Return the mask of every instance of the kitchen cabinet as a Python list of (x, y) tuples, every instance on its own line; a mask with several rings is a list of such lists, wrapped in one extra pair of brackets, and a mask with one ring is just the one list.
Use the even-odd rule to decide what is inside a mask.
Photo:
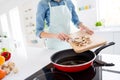
[(109, 47), (104, 49), (104, 50), (101, 51), (103, 55), (104, 53), (107, 54), (113, 54), (120, 55), (120, 48), (119, 50), (120, 46), (120, 37), (119, 37), (120, 35), (120, 31), (99, 31), (94, 33), (98, 34), (97, 35), (107, 40), (107, 42), (113, 42), (111, 41), (115, 42), (115, 45)]
[(116, 44), (115, 44), (114, 48), (114, 52), (115, 54), (119, 54), (120, 56), (120, 36), (119, 38), (120, 34), (120, 31), (112, 33), (114, 34), (114, 40)]
[[(98, 32), (95, 32), (96, 35), (100, 36), (100, 37), (105, 39), (106, 40), (108, 41), (106, 42), (110, 42), (114, 41), (114, 36), (113, 32), (109, 31), (105, 32), (107, 31), (102, 31)], [(101, 51), (102, 54), (114, 54), (114, 46), (115, 48), (114, 44), (113, 46), (108, 47)]]

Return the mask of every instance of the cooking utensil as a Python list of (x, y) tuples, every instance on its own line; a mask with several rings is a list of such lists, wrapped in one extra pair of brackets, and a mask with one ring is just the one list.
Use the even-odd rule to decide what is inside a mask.
[(93, 62), (98, 54), (101, 50), (107, 47), (116, 44), (114, 42), (110, 42), (110, 43), (104, 45), (100, 47), (93, 52), (89, 50), (86, 51), (79, 54), (75, 54), (77, 53), (72, 49), (68, 49), (56, 52), (56, 53), (51, 56), (51, 61), (55, 68), (57, 68), (59, 70), (67, 72), (76, 72), (84, 70), (88, 68), (93, 65)]
[[(92, 49), (103, 45), (106, 44), (107, 41), (105, 39), (98, 36), (94, 34), (92, 35), (90, 35), (84, 32), (79, 31), (70, 35), (71, 38), (70, 38), (69, 42), (73, 49), (76, 53), (79, 53)], [(83, 36), (84, 35), (85, 36), (89, 36), (91, 41), (91, 43), (84, 46), (78, 46), (73, 42), (76, 37)]]

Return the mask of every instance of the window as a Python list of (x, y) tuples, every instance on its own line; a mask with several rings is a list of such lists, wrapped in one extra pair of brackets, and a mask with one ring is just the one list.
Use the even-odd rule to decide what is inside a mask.
[(105, 26), (120, 26), (120, 0), (99, 0), (98, 3), (99, 11), (98, 9), (99, 13), (98, 11), (99, 15), (98, 13), (99, 20), (102, 20), (104, 22)]
[(4, 35), (8, 36), (9, 38), (10, 34), (8, 23), (7, 16), (6, 14), (3, 14), (0, 16), (1, 26), (3, 34)]
[(9, 15), (10, 19), (11, 27), (13, 39), (17, 42), (17, 46), (18, 46), (20, 50), (17, 51), (21, 51), (24, 53), (20, 53), (20, 55), (18, 56), (25, 57), (26, 59), (27, 56), (25, 48), (24, 41), (22, 33), (22, 31), (20, 21), (19, 10), (16, 6), (16, 8), (14, 8), (9, 11)]
[(12, 9), (9, 11), (10, 22), (11, 24), (11, 29), (12, 35), (14, 40), (18, 42), (20, 45), (18, 46), (23, 46), (24, 39), (23, 38), (21, 26), (20, 21), (19, 11), (17, 7)]

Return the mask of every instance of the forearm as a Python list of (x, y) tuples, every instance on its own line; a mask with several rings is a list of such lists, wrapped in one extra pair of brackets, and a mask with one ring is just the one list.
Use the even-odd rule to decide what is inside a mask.
[(43, 38), (54, 38), (64, 41), (68, 41), (69, 39), (69, 35), (65, 34), (66, 33), (61, 33), (55, 34), (53, 33), (41, 32), (40, 37)]
[(57, 38), (57, 35), (53, 33), (43, 32), (41, 32), (40, 37), (43, 38)]

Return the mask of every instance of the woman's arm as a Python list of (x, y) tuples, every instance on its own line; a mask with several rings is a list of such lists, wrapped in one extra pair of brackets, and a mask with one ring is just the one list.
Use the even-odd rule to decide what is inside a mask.
[(43, 0), (41, 0), (38, 5), (37, 9), (36, 18), (36, 33), (37, 37), (40, 37), (41, 39), (41, 34), (40, 36), (41, 32), (43, 32), (44, 28), (44, 24), (46, 13), (46, 11), (48, 7), (47, 1)]
[(68, 41), (69, 39), (69, 35), (68, 35), (64, 33), (60, 33), (56, 34), (53, 33), (41, 32), (40, 36), (41, 35), (40, 37), (45, 38), (54, 38), (59, 39), (63, 41)]
[(75, 10), (75, 7), (71, 0), (68, 0), (71, 2), (69, 2), (71, 6), (70, 6), (72, 9), (72, 21), (77, 27), (78, 28), (81, 30), (83, 30), (87, 32), (87, 33), (92, 35), (94, 32), (94, 31), (90, 29), (85, 25), (81, 22), (80, 21), (77, 14)]
[(81, 31), (85, 31), (87, 33), (91, 35), (94, 34), (94, 31), (92, 30), (82, 23), (81, 22), (78, 26), (78, 27)]

